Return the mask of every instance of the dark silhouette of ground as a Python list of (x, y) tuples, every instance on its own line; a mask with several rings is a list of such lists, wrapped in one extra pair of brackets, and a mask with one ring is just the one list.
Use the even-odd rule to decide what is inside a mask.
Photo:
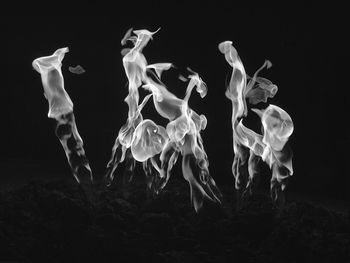
[(110, 189), (98, 191), (93, 207), (89, 204), (78, 186), (70, 182), (58, 180), (49, 182), (33, 181), (17, 189), (2, 191), (0, 195), (0, 261), (23, 262), (82, 262), (86, 261), (107, 262), (177, 262), (248, 262), (252, 263), (287, 262), (350, 262), (350, 222), (346, 216), (302, 201), (287, 201), (286, 208), (280, 217), (276, 217), (276, 212), (272, 206), (268, 194), (258, 193), (252, 197), (248, 206), (238, 213), (234, 209), (235, 198), (232, 185), (219, 185), (225, 197), (223, 205), (219, 207), (206, 203), (200, 213), (196, 214), (191, 206), (188, 186), (184, 180), (172, 178), (165, 190), (159, 196), (153, 197), (147, 193), (144, 180), (140, 177), (123, 189), (118, 182)]

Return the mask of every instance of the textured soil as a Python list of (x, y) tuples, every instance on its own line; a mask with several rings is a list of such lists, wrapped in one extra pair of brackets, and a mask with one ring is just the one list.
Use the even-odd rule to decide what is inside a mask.
[(119, 185), (106, 190), (99, 190), (94, 205), (89, 204), (77, 185), (69, 182), (56, 180), (51, 182), (34, 181), (19, 188), (0, 193), (0, 261), (21, 262), (81, 262), (85, 261), (108, 262), (112, 260), (116, 262), (247, 262), (253, 263), (286, 262), (350, 262), (350, 220), (343, 215), (302, 201), (287, 201), (286, 207), (281, 216), (277, 216), (267, 194), (259, 193), (252, 197), (248, 206), (238, 213), (234, 209), (235, 200), (232, 186), (219, 185), (225, 197), (223, 205), (219, 207), (206, 203), (200, 213), (196, 214), (191, 206), (188, 186), (184, 180), (171, 180), (165, 191), (155, 197), (148, 194), (143, 180), (138, 179), (122, 191)]

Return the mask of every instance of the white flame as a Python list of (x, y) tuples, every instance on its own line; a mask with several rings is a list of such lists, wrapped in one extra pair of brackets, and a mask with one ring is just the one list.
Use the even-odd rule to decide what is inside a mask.
[[(189, 81), (184, 99), (180, 99), (170, 92), (160, 80), (163, 71), (168, 70), (172, 67), (172, 63), (157, 63), (148, 65), (142, 50), (155, 33), (147, 30), (129, 30), (121, 42), (124, 46), (129, 40), (133, 44), (133, 48), (123, 50), (123, 63), (129, 83), (129, 94), (125, 100), (129, 106), (129, 115), (127, 123), (123, 129), (123, 133), (128, 135), (127, 143), (122, 142), (120, 132), (114, 147), (111, 160), (108, 165), (109, 170), (106, 176), (112, 179), (115, 168), (123, 159), (126, 151), (130, 146), (133, 158), (139, 162), (143, 162), (146, 175), (160, 177), (147, 180), (150, 188), (155, 188), (156, 193), (165, 186), (170, 177), (170, 172), (178, 157), (179, 153), (183, 155), (182, 165), (184, 177), (190, 184), (192, 202), (197, 212), (201, 207), (205, 198), (216, 202), (220, 202), (221, 195), (209, 173), (207, 156), (205, 152), (200, 134), (200, 131), (205, 129), (207, 121), (204, 115), (199, 115), (189, 108), (188, 103), (192, 90), (195, 88), (202, 98), (207, 94), (207, 87), (198, 74), (190, 70)], [(159, 115), (170, 121), (165, 128), (148, 119), (143, 120), (138, 102), (139, 98), (138, 87), (151, 92), (154, 106)], [(190, 162), (193, 158), (199, 171), (198, 180), (193, 173)], [(152, 185), (154, 181), (160, 182), (158, 186)], [(121, 149), (117, 158), (117, 148)]]
[(63, 59), (65, 55), (69, 50), (67, 47), (56, 50), (52, 55), (35, 59), (32, 63), (34, 69), (41, 75), (42, 83), (44, 90), (44, 94), (49, 103), (49, 108), (48, 117), (56, 120), (56, 127), (55, 132), (63, 147), (74, 177), (82, 186), (90, 198), (91, 198), (92, 175), (91, 169), (83, 147), (83, 141), (78, 132), (73, 111), (73, 103), (64, 88), (64, 80), (61, 69)]
[(168, 140), (168, 136), (164, 127), (155, 124), (152, 120), (146, 119), (139, 123), (134, 132), (131, 148), (131, 151), (135, 159), (140, 162), (143, 162), (152, 157), (160, 153), (163, 149)]
[[(239, 202), (242, 202), (245, 196), (251, 194), (257, 176), (258, 170), (257, 166), (259, 157), (269, 165), (272, 170), (271, 187), (271, 195), (274, 201), (282, 203), (284, 199), (283, 192), (286, 185), (286, 179), (293, 174), (292, 163), (292, 154), (286, 144), (294, 129), (293, 123), (290, 116), (284, 110), (279, 107), (274, 105), (270, 105), (264, 110), (252, 109), (260, 116), (263, 128), (263, 135), (258, 134), (243, 125), (242, 118), (246, 116), (248, 108), (246, 103), (246, 99), (252, 104), (257, 104), (260, 102), (267, 102), (267, 98), (273, 98), (278, 90), (277, 86), (270, 81), (262, 77), (258, 77), (258, 73), (264, 68), (270, 68), (273, 64), (267, 60), (255, 73), (248, 83), (244, 67), (231, 41), (226, 41), (219, 44), (218, 49), (224, 54), (227, 61), (233, 69), (230, 82), (225, 95), (231, 100), (233, 109), (232, 116), (233, 141), (234, 159), (232, 169), (236, 184), (235, 185), (239, 195)], [(248, 171), (244, 170), (244, 166), (248, 162)], [(238, 206), (242, 205), (238, 202)]]
[(32, 63), (33, 68), (39, 73), (40, 73), (44, 90), (44, 97), (48, 100), (49, 104), (49, 108), (48, 117), (55, 118), (63, 114), (73, 111), (73, 103), (64, 88), (64, 84), (63, 77), (61, 69), (61, 63), (65, 55), (69, 50), (66, 46), (65, 48), (61, 48), (55, 51), (52, 55), (35, 59)]
[(85, 73), (86, 72), (84, 68), (82, 66), (78, 65), (74, 67), (71, 66), (68, 68), (71, 73), (80, 75), (81, 74)]

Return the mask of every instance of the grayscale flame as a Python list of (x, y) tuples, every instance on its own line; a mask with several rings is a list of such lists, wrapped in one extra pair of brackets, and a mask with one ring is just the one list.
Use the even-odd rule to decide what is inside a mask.
[(33, 68), (41, 75), (42, 84), (44, 89), (44, 95), (49, 103), (49, 108), (48, 117), (55, 119), (55, 132), (63, 147), (72, 172), (78, 183), (82, 186), (89, 198), (91, 197), (93, 179), (91, 169), (83, 147), (83, 141), (78, 132), (73, 111), (73, 103), (68, 94), (64, 88), (64, 80), (61, 69), (63, 57), (70, 50), (66, 47), (56, 50), (51, 56), (40, 57), (34, 60), (32, 63)]
[(74, 67), (70, 66), (68, 69), (71, 73), (79, 75), (84, 73), (86, 72), (84, 68), (82, 66), (78, 65)]
[[(189, 107), (188, 102), (194, 87), (202, 98), (207, 95), (207, 87), (198, 74), (190, 70), (190, 75), (184, 80), (189, 81), (184, 99), (180, 99), (170, 92), (160, 80), (163, 71), (168, 70), (172, 67), (172, 63), (159, 63), (148, 65), (142, 50), (157, 31), (153, 32), (146, 30), (135, 30), (129, 29), (121, 42), (123, 46), (129, 41), (133, 44), (133, 48), (123, 49), (123, 63), (128, 80), (129, 93), (125, 100), (129, 107), (128, 118), (126, 124), (120, 130), (112, 151), (112, 156), (108, 164), (106, 177), (108, 186), (112, 182), (115, 171), (119, 163), (123, 162), (128, 151), (134, 167), (134, 161), (142, 162), (148, 183), (148, 187), (157, 193), (164, 188), (170, 177), (170, 173), (180, 154), (182, 155), (182, 167), (183, 175), (190, 185), (191, 199), (196, 212), (201, 208), (205, 199), (220, 203), (221, 194), (209, 173), (208, 167), (209, 163), (204, 148), (200, 132), (205, 129), (207, 121), (204, 115), (199, 115)], [(148, 119), (144, 120), (141, 113), (142, 109), (150, 97), (153, 97), (153, 105), (160, 116), (168, 120), (167, 126), (163, 127)], [(143, 88), (151, 93), (139, 104), (139, 88)], [(200, 174), (194, 174), (191, 161), (195, 164)]]
[[(284, 191), (287, 180), (293, 173), (292, 164), (292, 152), (286, 143), (293, 132), (294, 128), (292, 120), (288, 113), (279, 107), (274, 105), (269, 105), (265, 110), (251, 109), (260, 116), (263, 130), (263, 134), (261, 135), (244, 126), (243, 119), (247, 115), (248, 109), (246, 101), (254, 105), (262, 102), (266, 103), (268, 98), (273, 98), (276, 94), (278, 90), (277, 86), (267, 79), (258, 76), (258, 74), (264, 67), (268, 68), (272, 66), (271, 61), (266, 61), (255, 73), (251, 79), (247, 76), (242, 62), (236, 50), (232, 45), (232, 41), (225, 41), (218, 45), (219, 50), (233, 69), (230, 82), (226, 91), (226, 96), (232, 101), (232, 119), (234, 159), (232, 169), (235, 180), (235, 187), (237, 191), (238, 202), (236, 207), (239, 209), (245, 204), (247, 196), (251, 195), (256, 185), (259, 173), (258, 164), (260, 159), (266, 162), (272, 170), (271, 187), (271, 197), (281, 210), (284, 204)], [(248, 169), (245, 166), (247, 163)]]

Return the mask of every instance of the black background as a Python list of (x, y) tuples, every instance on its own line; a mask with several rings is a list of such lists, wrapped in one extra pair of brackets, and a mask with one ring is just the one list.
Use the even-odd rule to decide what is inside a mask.
[[(151, 9), (140, 16), (132, 13), (130, 9), (119, 10), (114, 16), (53, 16), (43, 15), (2, 18), (5, 68), (2, 72), (6, 83), (1, 88), (1, 102), (4, 107), (2, 125), (3, 139), (1, 149), (2, 180), (9, 178), (29, 178), (38, 173), (69, 173), (69, 168), (62, 148), (53, 132), (53, 122), (47, 118), (48, 104), (43, 95), (43, 90), (39, 74), (30, 67), (33, 59), (53, 53), (56, 49), (67, 46), (71, 49), (64, 59), (62, 69), (65, 80), (65, 87), (73, 101), (78, 129), (84, 141), (87, 154), (94, 172), (102, 174), (111, 152), (112, 145), (119, 129), (127, 119), (127, 105), (123, 101), (127, 93), (126, 80), (120, 54), (120, 41), (128, 28), (154, 30), (162, 28), (143, 51), (149, 63), (173, 62), (178, 68), (164, 75), (164, 80), (170, 91), (182, 98), (186, 86), (176, 79), (177, 74), (185, 71), (187, 66), (199, 73), (208, 86), (208, 95), (202, 100), (195, 92), (190, 99), (190, 105), (196, 112), (207, 115), (208, 123), (206, 130), (202, 132), (204, 143), (210, 162), (210, 171), (216, 181), (232, 180), (231, 165), (233, 157), (231, 123), (231, 103), (225, 96), (225, 82), (232, 70), (216, 47), (223, 40), (231, 40), (238, 51), (247, 73), (251, 75), (261, 66), (265, 59), (272, 61), (274, 67), (260, 74), (279, 86), (278, 94), (268, 102), (284, 108), (292, 117), (295, 127), (290, 143), (294, 153), (294, 174), (288, 189), (344, 199), (348, 197), (350, 182), (348, 170), (349, 150), (349, 137), (347, 97), (346, 46), (342, 39), (346, 28), (342, 15), (329, 10), (321, 12), (313, 8), (257, 9), (240, 9), (228, 7), (216, 8), (203, 7), (198, 9), (185, 7), (176, 9), (168, 8), (162, 12)], [(143, 117), (153, 118), (160, 123), (166, 123), (156, 116), (151, 104), (147, 104)], [(67, 68), (78, 64), (86, 70), (86, 74), (74, 75)], [(250, 112), (246, 125), (258, 130), (257, 118)], [(264, 168), (264, 176), (268, 182), (268, 170)]]

